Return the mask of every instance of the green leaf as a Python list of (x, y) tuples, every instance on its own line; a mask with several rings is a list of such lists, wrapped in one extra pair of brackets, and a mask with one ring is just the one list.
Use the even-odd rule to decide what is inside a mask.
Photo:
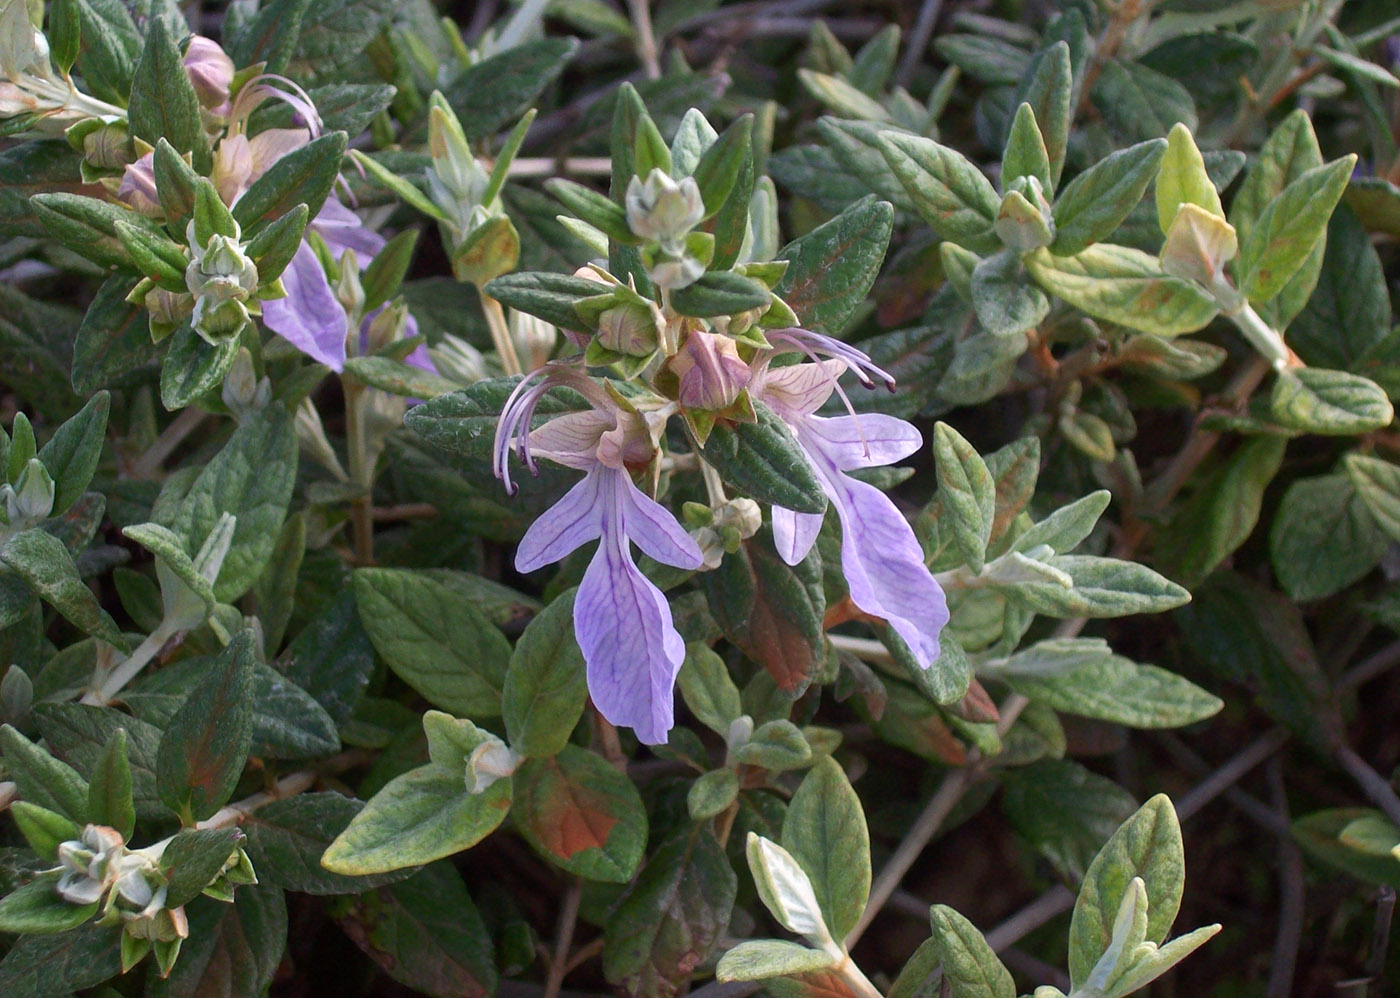
[(814, 765), (790, 801), (782, 829), (782, 844), (808, 875), (833, 938), (841, 941), (855, 927), (866, 907), (871, 883), (870, 845), (862, 803), (839, 765), (828, 755)]
[(1169, 728), (1190, 724), (1220, 712), (1223, 701), (1180, 676), (1154, 666), (1138, 664), (1109, 652), (1106, 646), (1092, 640), (1063, 642), (1051, 639), (1033, 647), (988, 670), (1017, 692), (1067, 713), (1142, 728)]
[(702, 724), (722, 737), (727, 736), (731, 725), (743, 712), (739, 690), (730, 676), (725, 661), (704, 642), (692, 641), (687, 644), (685, 660), (678, 675), (677, 687), (688, 708)]
[[(1186, 590), (1143, 565), (1116, 559), (1082, 555), (1058, 555), (1040, 562), (1018, 555), (1020, 567), (1028, 573), (1026, 577), (991, 582), (1004, 595), (1033, 612), (1055, 616), (1111, 617), (1164, 611), (1185, 604), (1191, 597)], [(1066, 575), (1072, 582), (1065, 586)]]
[(939, 422), (935, 427), (933, 445), (940, 499), (951, 520), (953, 541), (967, 565), (976, 573), (982, 570), (995, 514), (995, 484), (985, 462), (971, 445), (948, 424)]
[(790, 261), (790, 265), (774, 291), (801, 319), (805, 328), (832, 335), (842, 330), (858, 306), (865, 301), (878, 273), (890, 239), (893, 223), (893, 209), (888, 202), (864, 198), (781, 249), (777, 259)]
[(104, 386), (114, 386), (125, 381), (137, 372), (154, 365), (158, 357), (156, 345), (151, 342), (147, 310), (127, 304), (125, 298), (132, 289), (132, 277), (119, 273), (110, 277), (102, 284), (78, 327), (73, 346), (72, 385), (79, 394), (89, 395)]
[(977, 317), (986, 331), (996, 336), (1009, 337), (1021, 335), (1036, 327), (1049, 313), (1050, 303), (1047, 297), (1030, 279), (1017, 251), (1006, 249), (980, 260), (972, 272), (970, 290)]
[(89, 785), (73, 768), (55, 758), (9, 725), (0, 725), (0, 752), (3, 756), (9, 780), (15, 783), (21, 799), (61, 815), (75, 822), (87, 824)]
[(1279, 371), (1270, 396), (1270, 412), (1276, 422), (1290, 429), (1328, 435), (1350, 435), (1383, 428), (1393, 420), (1394, 410), (1383, 389), (1368, 378), (1341, 371), (1306, 367)]
[(1360, 498), (1378, 526), (1393, 539), (1400, 539), (1400, 468), (1377, 458), (1357, 453), (1350, 453), (1344, 459), (1344, 470), (1356, 494)]
[(149, 998), (192, 998), (205, 994), (256, 995), (266, 992), (282, 960), (287, 943), (288, 917), (282, 892), (259, 885), (240, 886), (231, 905), (206, 899), (190, 906), (188, 912), (190, 937), (181, 944), (179, 958), (167, 978), (150, 973), (146, 992)]
[(501, 713), (502, 687), (512, 649), (501, 632), (467, 598), (445, 584), (417, 571), (373, 568), (355, 572), (355, 592), (361, 620), (378, 653), (396, 674), (433, 704), (458, 716), (491, 717)]
[(46, 232), (69, 249), (102, 267), (132, 267), (132, 262), (118, 235), (116, 223), (122, 221), (153, 235), (161, 235), (153, 222), (124, 207), (77, 194), (58, 192), (34, 194), (28, 201)]
[(734, 757), (739, 763), (759, 767), (775, 773), (805, 767), (812, 759), (811, 747), (801, 730), (789, 721), (780, 718), (765, 722), (755, 729), (748, 741), (734, 752)]
[(83, 582), (71, 555), (60, 539), (41, 529), (28, 529), (12, 535), (0, 550), (0, 560), (17, 574), (34, 593), (51, 605), (76, 627), (124, 652), (130, 650), (130, 646), (113, 620), (101, 607), (93, 593)]
[(1152, 797), (1116, 831), (1088, 868), (1075, 905), (1070, 928), (1069, 967), (1072, 985), (1080, 988), (1111, 941), (1113, 926), (1123, 897), (1134, 877), (1141, 877), (1148, 889), (1147, 939), (1160, 944), (1171, 927), (1180, 906), (1184, 882), (1184, 859), (1180, 827), (1172, 803), (1164, 794)]
[(740, 789), (735, 769), (721, 768), (704, 773), (692, 783), (687, 794), (687, 810), (692, 821), (705, 821), (717, 817), (736, 803)]
[(240, 25), (236, 32), (225, 36), (224, 44), (228, 53), (237, 66), (250, 66), (260, 62), (266, 62), (265, 73), (283, 74), (290, 59), (297, 46), (304, 16), (313, 5), (313, 0), (270, 0), (259, 5), (255, 14)]
[(1248, 440), (1212, 471), (1200, 477), (1192, 493), (1163, 531), (1158, 544), (1161, 560), (1169, 574), (1191, 586), (1203, 579), (1250, 536), (1258, 520), (1265, 489), (1280, 468), (1287, 441), (1279, 436), (1260, 436)]
[(1391, 330), (1390, 302), (1380, 258), (1355, 210), (1340, 205), (1329, 220), (1324, 257), (1316, 288), (1305, 307), (1287, 327), (1287, 342), (1310, 365), (1367, 374), (1367, 352), (1381, 345)]
[(941, 237), (978, 253), (994, 252), (1000, 243), (992, 230), (1001, 202), (991, 184), (974, 164), (954, 150), (922, 137), (885, 132), (880, 137), (880, 148), (888, 164), (907, 191), (921, 217)]
[(888, 998), (938, 998), (942, 982), (941, 951), (937, 940), (931, 938), (924, 941), (912, 955), (887, 993)]
[(58, 848), (64, 842), (81, 838), (81, 827), (74, 821), (46, 808), (24, 800), (12, 800), (9, 810), (17, 828), (31, 848), (42, 860), (56, 861)]
[(91, 823), (113, 827), (121, 833), (124, 839), (130, 839), (135, 827), (136, 815), (133, 797), (133, 779), (128, 754), (126, 730), (118, 727), (113, 733), (91, 775), (88, 798), (88, 816)]
[(737, 878), (722, 848), (707, 829), (696, 824), (660, 846), (631, 887), (623, 894), (607, 921), (604, 929), (603, 973), (610, 982), (622, 985), (632, 994), (668, 994), (706, 960), (728, 928), (737, 889)]
[(728, 639), (766, 669), (784, 695), (793, 699), (805, 692), (824, 658), (822, 621), (825, 608), (820, 556), (816, 545), (797, 566), (788, 566), (774, 549), (770, 531), (766, 528), (752, 540), (744, 542), (735, 553), (726, 555), (717, 570), (702, 575), (708, 606)]
[(720, 982), (753, 981), (801, 974), (834, 966), (836, 960), (827, 953), (788, 940), (747, 940), (728, 950), (720, 960), (715, 971), (716, 977)]
[(1198, 122), (1191, 95), (1181, 83), (1151, 69), (1139, 62), (1111, 59), (1105, 63), (1090, 95), (1093, 104), (1103, 117), (1112, 132), (1125, 140), (1134, 141), (1165, 137), (1173, 125), (1180, 122), (1194, 131)]
[(448, 862), (438, 862), (397, 884), (333, 903), (331, 911), (356, 945), (396, 980), (417, 992), (472, 998), (486, 998), (496, 993), (498, 974), (490, 933), (458, 874)]
[(1002, 776), (1001, 808), (1012, 828), (1041, 852), (1061, 876), (1071, 881), (1081, 881), (1094, 856), (1122, 823), (1136, 811), (1138, 805), (1132, 794), (1073, 760), (1044, 759), (1026, 766), (1006, 770)]
[(279, 660), (279, 667), (292, 681), (312, 695), (336, 724), (345, 723), (362, 697), (374, 667), (373, 647), (360, 622), (354, 593), (347, 586), (323, 610), (304, 627)]
[(16, 889), (0, 900), (0, 932), (39, 935), (55, 934), (69, 931), (85, 923), (97, 913), (99, 906), (97, 902), (85, 905), (73, 904), (60, 897), (56, 892), (57, 872), (43, 876)]
[[(1308, 601), (1336, 593), (1371, 571), (1385, 554), (1390, 540), (1368, 507), (1365, 491), (1358, 491), (1348, 474), (1333, 474), (1294, 481), (1284, 495), (1270, 529), (1270, 552), (1275, 574), (1284, 590), (1295, 600)], [(1349, 454), (1348, 471), (1352, 460), (1376, 461)]]
[(1400, 887), (1400, 865), (1392, 855), (1379, 856), (1356, 848), (1341, 841), (1343, 832), (1357, 822), (1376, 813), (1364, 808), (1340, 808), (1315, 812), (1294, 820), (1292, 827), (1293, 836), (1310, 856), (1367, 883)]
[(195, 332), (190, 321), (186, 320), (171, 336), (171, 341), (161, 371), (160, 386), (161, 402), (168, 411), (175, 411), (190, 406), (219, 387), (237, 355), (240, 340), (235, 336), (216, 345), (210, 344)]
[(1164, 337), (1200, 330), (1214, 318), (1219, 309), (1213, 299), (1193, 285), (1163, 273), (1155, 257), (1127, 247), (1100, 242), (1073, 256), (1056, 256), (1040, 250), (1023, 258), (1032, 276), (1047, 291), (1091, 315), (1133, 329)]
[(120, 974), (119, 942), (122, 932), (115, 928), (84, 928), (56, 935), (25, 936), (18, 939), (0, 963), (0, 990), (9, 998), (48, 998), (53, 995), (70, 993), (98, 985)]
[(69, 74), (80, 51), (81, 37), (81, 13), (77, 0), (55, 0), (49, 7), (46, 33), (51, 47), (51, 55), (55, 64), (65, 76)]
[(185, 819), (200, 820), (208, 818), (227, 802), (241, 777), (251, 744), (253, 707), (253, 675), (256, 652), (253, 631), (245, 630), (236, 635), (225, 650), (210, 664), (208, 677), (195, 688), (171, 720), (158, 749), (156, 761), (157, 788), (162, 801)]
[(207, 157), (208, 152), (202, 124), (198, 98), (182, 63), (182, 56), (177, 43), (178, 35), (163, 17), (156, 17), (147, 22), (144, 46), (132, 79), (128, 112), (131, 135), (152, 145), (164, 137), (178, 152), (195, 153), (197, 158)]
[(1261, 148), (1231, 205), (1229, 220), (1237, 230), (1241, 244), (1246, 242), (1269, 204), (1274, 202), (1286, 187), (1307, 172), (1322, 165), (1323, 161), (1319, 146), (1307, 113), (1300, 108), (1288, 115), (1272, 132)]
[(533, 315), (561, 328), (584, 332), (589, 331), (574, 307), (577, 302), (596, 295), (607, 289), (595, 281), (563, 274), (523, 272), (508, 274), (496, 278), (485, 285), (484, 292), (507, 306)]
[(791, 432), (779, 417), (761, 402), (754, 402), (757, 421), (753, 423), (722, 421), (716, 424), (700, 453), (727, 483), (758, 501), (806, 513), (823, 513), (827, 504), (826, 496)]
[(376, 874), (427, 863), (470, 848), (500, 825), (511, 805), (511, 785), (509, 780), (498, 780), (477, 795), (468, 792), (463, 771), (450, 771), (431, 763), (395, 777), (372, 797), (324, 853), (320, 864), (330, 872), (346, 875)]
[(647, 813), (632, 781), (597, 754), (569, 744), (552, 757), (526, 760), (514, 774), (512, 816), (516, 828), (540, 855), (565, 870), (591, 880), (628, 884), (640, 864), (647, 838)]
[(383, 873), (366, 876), (345, 876), (330, 872), (321, 866), (320, 860), (325, 850), (363, 808), (363, 803), (335, 792), (321, 792), (300, 795), (273, 802), (249, 814), (239, 825), (248, 837), (244, 847), (262, 885), (278, 889), (313, 895), (332, 895), (362, 892), (403, 879), (411, 874), (411, 870)]
[[(245, 251), (258, 268), (259, 282), (263, 285), (269, 284), (283, 273), (302, 244), (309, 217), (309, 211), (306, 205), (297, 205), (275, 221), (261, 229), (245, 247)], [(366, 313), (384, 302), (382, 298), (376, 298), (371, 306), (369, 297), (364, 307)], [(404, 236), (416, 236), (415, 232), (411, 230), (396, 238), (396, 242)], [(367, 294), (370, 288), (368, 271), (365, 276)]]
[(771, 300), (771, 293), (762, 282), (731, 271), (709, 271), (691, 284), (676, 290), (672, 296), (672, 304), (679, 315), (704, 318), (733, 315), (753, 309), (766, 308)]
[(391, 0), (316, 0), (307, 6), (300, 22), (300, 30), (287, 71), (293, 78), (301, 79), (305, 76), (316, 78), (332, 75), (348, 63), (360, 59), (370, 43), (390, 21), (398, 6)]
[(1044, 139), (1037, 124), (1033, 108), (1028, 103), (1021, 103), (1016, 109), (1002, 159), (1001, 184), (1003, 191), (1010, 190), (1013, 182), (1024, 177), (1032, 177), (1038, 180), (1047, 199), (1055, 189), (1050, 176), (1050, 162)]
[(738, 181), (745, 163), (752, 155), (752, 138), (754, 119), (751, 114), (745, 114), (729, 125), (700, 157), (692, 174), (701, 192), (707, 216), (718, 213)]
[(105, 439), (110, 400), (109, 392), (101, 391), (92, 396), (81, 410), (62, 424), (37, 455), (55, 481), (55, 496), (51, 516), (58, 516), (67, 510), (87, 489), (97, 468)]
[(345, 133), (333, 131), (280, 158), (250, 186), (233, 208), (233, 216), (243, 229), (246, 236), (254, 233), (262, 223), (272, 223), (303, 203), (307, 207), (310, 217), (314, 218), (321, 209), (338, 176), (347, 141)]
[(1028, 103), (1031, 107), (1043, 138), (1048, 156), (1052, 186), (1059, 184), (1068, 144), (1069, 132), (1073, 115), (1071, 106), (1074, 78), (1069, 45), (1063, 41), (1057, 41), (1033, 55), (1018, 102)]
[(943, 992), (951, 998), (1015, 998), (1016, 989), (1011, 975), (973, 924), (947, 905), (933, 905), (930, 910), (932, 939), (938, 950), (943, 972)]
[(344, 372), (373, 388), (405, 398), (431, 399), (455, 391), (460, 387), (458, 383), (433, 372), (418, 368), (398, 360), (382, 356), (348, 357), (344, 366)]
[(1017, 537), (1012, 547), (1013, 551), (1028, 552), (1041, 545), (1049, 545), (1056, 553), (1061, 554), (1071, 551), (1087, 538), (1111, 501), (1111, 493), (1106, 490), (1098, 490), (1055, 511), (1044, 519), (1032, 525)]
[(581, 184), (562, 178), (553, 178), (545, 182), (546, 189), (574, 215), (603, 232), (608, 238), (620, 243), (629, 244), (638, 242), (637, 237), (631, 232), (624, 209), (605, 195)]
[(574, 633), (574, 600), (576, 589), (555, 598), (526, 628), (515, 647), (503, 680), (502, 709), (509, 744), (514, 751), (526, 757), (545, 757), (555, 755), (565, 747), (582, 714), (587, 696), (585, 664)]
[[(405, 418), (405, 426), (435, 446), (459, 458), (473, 460), (489, 460), (500, 415), (506, 401), (520, 379), (513, 377), (482, 380), (468, 388), (438, 397), (412, 409)], [(549, 418), (568, 413), (588, 411), (592, 408), (582, 397), (570, 390), (552, 392), (541, 398), (536, 408), (537, 422), (531, 426), (536, 427)], [(492, 282), (490, 288), (498, 288), (498, 282)], [(584, 282), (597, 289), (596, 282)], [(515, 308), (519, 305), (502, 299)]]
[[(770, 161), (770, 171), (788, 188), (818, 200), (823, 184), (849, 185), (852, 189), (847, 195), (837, 192), (832, 199), (841, 210), (870, 192), (882, 200), (889, 201), (898, 211), (914, 213), (914, 205), (903, 185), (894, 174), (880, 149), (879, 136), (889, 128), (887, 124), (823, 116), (815, 124), (827, 148), (798, 146), (778, 151)], [(796, 160), (804, 152), (810, 155), (795, 167), (803, 176), (785, 175), (782, 164)]]
[(1049, 251), (1058, 256), (1072, 256), (1109, 237), (1139, 203), (1157, 171), (1169, 144), (1164, 139), (1152, 139), (1112, 153), (1078, 176), (1066, 186), (1054, 205), (1053, 213), (1057, 233)]
[(1184, 204), (1195, 204), (1212, 214), (1224, 218), (1224, 212), (1217, 189), (1208, 176), (1202, 156), (1189, 129), (1179, 122), (1172, 129), (1167, 138), (1167, 144), (1156, 181), (1155, 196), (1159, 225), (1164, 235), (1169, 231), (1179, 209)]
[(161, 857), (160, 865), (168, 880), (167, 904), (172, 908), (184, 905), (195, 899), (222, 871), (242, 835), (236, 827), (213, 829), (183, 828), (171, 839)]
[[(93, 773), (93, 783), (101, 782), (98, 773), (105, 764), (104, 753), (120, 730), (125, 732), (134, 806), (137, 818), (142, 820), (169, 819), (169, 814), (156, 791), (156, 759), (162, 731), (154, 725), (113, 708), (69, 703), (40, 702), (33, 709), (33, 715), (46, 742), (59, 757), (82, 772)], [(89, 789), (89, 803), (93, 797)]]
[(1239, 256), (1235, 265), (1239, 288), (1249, 300), (1258, 303), (1267, 302), (1281, 292), (1325, 238), (1328, 219), (1345, 189), (1355, 162), (1354, 154), (1307, 171), (1288, 184), (1262, 211), (1247, 235), (1241, 238)]
[(577, 50), (578, 40), (571, 38), (543, 38), (519, 44), (477, 62), (460, 74), (444, 91), (444, 95), (456, 114), (468, 141), (475, 141), (492, 135), (525, 113), (538, 97), (564, 70)]
[(281, 404), (276, 402), (243, 419), (221, 451), (203, 467), (167, 525), (185, 540), (188, 552), (197, 553), (225, 513), (237, 518), (233, 542), (213, 586), (216, 597), (223, 603), (240, 597), (256, 582), (274, 552), (296, 478), (297, 448), (293, 420)]

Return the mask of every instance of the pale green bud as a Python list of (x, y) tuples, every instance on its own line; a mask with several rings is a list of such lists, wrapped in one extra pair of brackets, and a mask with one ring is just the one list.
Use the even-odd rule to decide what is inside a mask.
[(634, 176), (626, 189), (625, 204), (629, 227), (639, 237), (655, 241), (672, 250), (678, 250), (682, 240), (704, 217), (703, 198), (694, 177), (686, 177), (677, 182), (659, 168), (654, 168), (645, 181)]
[(243, 302), (235, 299), (219, 300), (215, 298), (199, 297), (193, 312), (193, 325), (196, 332), (208, 342), (215, 345), (239, 335), (252, 320)]
[(1213, 288), (1222, 275), (1224, 265), (1236, 256), (1238, 241), (1235, 229), (1223, 218), (1194, 203), (1182, 203), (1170, 227), (1160, 255), (1162, 269), (1169, 275), (1198, 283)]
[(11, 524), (39, 521), (47, 517), (52, 511), (55, 493), (55, 484), (45, 465), (36, 458), (31, 458), (22, 471), (14, 487), (6, 496), (6, 510)]
[(650, 307), (639, 303), (621, 303), (602, 312), (598, 319), (597, 339), (600, 345), (611, 351), (637, 357), (646, 357), (656, 350), (658, 342), (658, 331)]

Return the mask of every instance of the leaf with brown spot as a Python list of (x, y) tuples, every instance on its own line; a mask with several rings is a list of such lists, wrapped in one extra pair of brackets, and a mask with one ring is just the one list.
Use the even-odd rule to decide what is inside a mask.
[(823, 621), (825, 607), (820, 556), (816, 545), (798, 566), (787, 566), (775, 552), (770, 531), (766, 529), (733, 554), (726, 555), (719, 569), (704, 575), (710, 609), (728, 639), (768, 671), (781, 690), (793, 697), (804, 694), (822, 657)]
[(192, 691), (172, 719), (157, 751), (156, 770), (158, 796), (166, 805), (187, 819), (201, 820), (215, 813), (230, 797), (242, 773), (251, 743), (253, 727), (253, 678), (255, 657), (253, 632), (246, 629), (235, 636), (224, 651), (211, 664), (208, 677)]
[(819, 970), (763, 982), (768, 994), (775, 998), (856, 998), (855, 994), (841, 977), (833, 970)]
[(542, 856), (566, 870), (589, 879), (619, 883), (630, 881), (640, 863), (649, 828), (644, 806), (632, 781), (596, 754), (570, 744), (554, 757), (527, 760), (515, 773), (513, 814), (518, 830)]

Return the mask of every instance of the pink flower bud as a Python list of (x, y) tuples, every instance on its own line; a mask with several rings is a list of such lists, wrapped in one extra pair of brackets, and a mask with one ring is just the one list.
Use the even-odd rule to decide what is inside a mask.
[(153, 153), (147, 153), (135, 162), (125, 166), (123, 176), (117, 191), (118, 198), (141, 214), (151, 217), (159, 217), (163, 215), (163, 210), (159, 202), (153, 171)]
[(215, 41), (198, 35), (191, 38), (184, 55), (183, 65), (202, 106), (214, 111), (226, 111), (230, 95), (230, 87), (235, 71), (234, 62)]
[(670, 369), (679, 379), (678, 401), (687, 408), (715, 411), (724, 409), (733, 404), (752, 376), (749, 367), (739, 356), (735, 342), (726, 336), (694, 330), (689, 333), (680, 351), (670, 360)]

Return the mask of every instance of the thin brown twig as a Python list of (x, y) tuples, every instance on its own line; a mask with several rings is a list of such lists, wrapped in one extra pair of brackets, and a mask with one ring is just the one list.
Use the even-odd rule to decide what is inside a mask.
[(569, 966), (568, 961), (582, 896), (582, 877), (575, 877), (565, 895), (557, 925), (553, 955), (549, 962), (549, 970), (542, 998), (558, 998)]
[[(1281, 833), (1278, 837), (1279, 882), (1279, 921), (1265, 998), (1287, 998), (1292, 992), (1298, 954), (1302, 937), (1305, 897), (1301, 851), (1291, 835)], [(1290, 823), (1282, 765), (1276, 757), (1270, 760), (1268, 771), (1272, 805), (1286, 826)]]

